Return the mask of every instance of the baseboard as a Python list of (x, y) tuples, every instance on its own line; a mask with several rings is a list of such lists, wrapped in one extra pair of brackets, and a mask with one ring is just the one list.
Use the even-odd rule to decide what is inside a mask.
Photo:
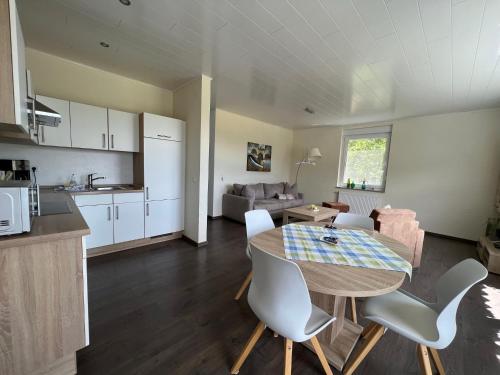
[(458, 241), (465, 243), (467, 243), (473, 245), (477, 245), (478, 241), (471, 240), (457, 237), (441, 234), (436, 233), (427, 231), (425, 231), (425, 235), (430, 235), (435, 237), (453, 240)]
[(159, 243), (181, 238), (183, 236), (183, 232), (181, 231), (165, 235), (148, 238), (141, 239), (110, 245), (93, 248), (87, 250), (87, 258), (96, 257), (102, 255), (123, 251), (128, 250), (135, 248)]
[(218, 220), (223, 218), (223, 216), (222, 215), (216, 216), (212, 216), (208, 215), (208, 218), (211, 220)]
[(198, 247), (202, 247), (207, 245), (208, 243), (207, 241), (201, 242), (199, 243), (184, 235), (182, 237), (185, 241), (194, 246)]

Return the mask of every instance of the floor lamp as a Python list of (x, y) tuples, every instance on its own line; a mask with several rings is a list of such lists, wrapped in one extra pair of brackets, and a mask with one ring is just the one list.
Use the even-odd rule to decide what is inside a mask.
[(298, 166), (296, 174), (295, 184), (297, 184), (299, 172), (301, 168), (302, 165), (311, 165), (315, 166), (316, 164), (316, 160), (320, 158), (321, 158), (321, 154), (319, 148), (315, 147), (309, 150), (305, 156), (303, 160), (296, 163)]

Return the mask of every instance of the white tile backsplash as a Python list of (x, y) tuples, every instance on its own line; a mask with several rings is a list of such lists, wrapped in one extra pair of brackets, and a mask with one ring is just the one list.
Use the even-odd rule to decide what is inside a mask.
[(37, 167), (37, 171), (38, 183), (42, 185), (53, 185), (67, 183), (70, 178), (72, 173), (75, 173), (76, 178), (79, 183), (85, 183), (87, 174), (92, 173), (98, 173), (99, 176), (106, 176), (106, 180), (98, 180), (96, 184), (131, 184), (133, 181), (133, 154), (124, 152), (104, 151), (67, 148), (10, 144), (0, 143), (0, 159), (25, 159), (30, 160), (31, 166)]

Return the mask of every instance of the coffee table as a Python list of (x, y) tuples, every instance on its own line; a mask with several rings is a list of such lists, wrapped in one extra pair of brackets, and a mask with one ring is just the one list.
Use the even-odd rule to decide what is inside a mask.
[(310, 205), (303, 206), (285, 209), (283, 213), (283, 225), (288, 224), (289, 220), (289, 216), (307, 221), (311, 221), (315, 222), (331, 218), (339, 213), (340, 210), (323, 207), (318, 206), (318, 211), (314, 211), (310, 209)]

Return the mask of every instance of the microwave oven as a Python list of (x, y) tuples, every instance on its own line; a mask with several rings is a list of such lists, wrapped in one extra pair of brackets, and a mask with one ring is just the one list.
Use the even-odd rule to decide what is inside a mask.
[(33, 217), (39, 215), (39, 190), (38, 185), (33, 185), (28, 181), (0, 181), (0, 236), (16, 234), (30, 231)]

